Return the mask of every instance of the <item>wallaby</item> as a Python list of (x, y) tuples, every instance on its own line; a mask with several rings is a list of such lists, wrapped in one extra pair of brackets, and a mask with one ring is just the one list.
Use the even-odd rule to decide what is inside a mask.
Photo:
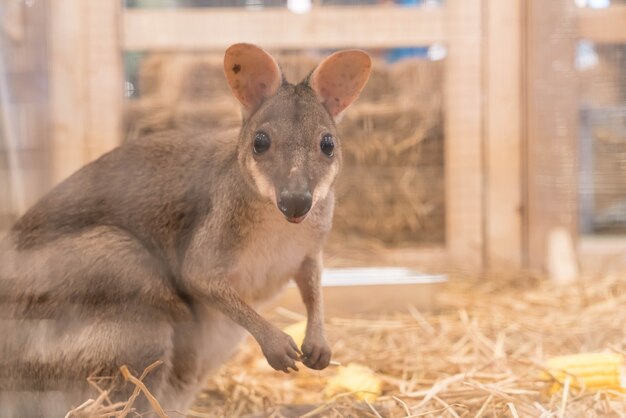
[[(170, 132), (127, 142), (84, 167), (56, 187), (19, 219), (2, 243), (0, 265), (0, 417), (60, 417), (90, 397), (88, 376), (114, 376), (123, 364), (138, 373), (158, 359), (165, 363), (146, 377), (145, 384), (166, 410), (185, 411), (209, 376), (231, 356), (247, 330), (256, 340), (270, 365), (280, 371), (298, 370), (296, 360), (313, 369), (325, 369), (332, 355), (324, 333), (321, 289), (322, 247), (331, 226), (334, 202), (333, 186), (342, 164), (341, 143), (335, 126), (343, 111), (357, 98), (369, 76), (372, 61), (364, 51), (344, 49), (329, 56), (299, 85), (286, 82), (275, 59), (261, 48), (250, 44), (235, 44), (225, 51), (224, 72), (233, 94), (243, 106), (243, 123), (239, 134), (208, 134), (190, 137)], [(306, 336), (301, 348), (287, 335), (263, 318), (253, 309), (277, 294), (292, 277), (298, 285), (308, 316)], [(129, 391), (125, 389), (111, 395), (112, 400), (124, 400)]]

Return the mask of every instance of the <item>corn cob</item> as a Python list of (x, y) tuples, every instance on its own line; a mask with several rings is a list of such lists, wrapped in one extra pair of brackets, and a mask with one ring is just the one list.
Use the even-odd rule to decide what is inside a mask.
[(324, 392), (326, 397), (330, 397), (343, 392), (354, 392), (354, 396), (358, 399), (362, 400), (373, 401), (381, 394), (382, 388), (382, 382), (376, 375), (374, 371), (365, 366), (351, 363), (346, 366), (340, 366), (336, 375), (329, 380)]
[(622, 392), (626, 392), (626, 375), (624, 367), (624, 358), (621, 354), (613, 353), (581, 353), (581, 354), (553, 357), (546, 362), (546, 370), (542, 374), (542, 379), (554, 381), (549, 390), (551, 394), (557, 392), (563, 385), (568, 376), (570, 377), (570, 387), (580, 389), (593, 390), (609, 389)]

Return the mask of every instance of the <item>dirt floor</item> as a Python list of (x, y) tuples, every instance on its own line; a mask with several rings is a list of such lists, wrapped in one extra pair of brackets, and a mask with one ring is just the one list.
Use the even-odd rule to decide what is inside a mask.
[[(339, 366), (331, 366), (323, 371), (302, 371), (288, 375), (271, 371), (254, 342), (249, 340), (240, 352), (208, 385), (190, 416), (195, 417), (464, 417), (486, 416), (579, 417), (618, 417), (626, 415), (626, 394), (614, 389), (595, 391), (571, 387), (566, 392), (561, 387), (550, 393), (553, 380), (544, 374), (546, 360), (552, 356), (597, 351), (620, 353), (626, 351), (624, 327), (626, 323), (626, 274), (604, 271), (570, 285), (556, 285), (524, 275), (475, 279), (454, 276), (440, 298), (437, 312), (409, 310), (399, 314), (372, 318), (328, 318), (327, 326), (335, 360), (343, 365), (354, 363), (370, 367), (382, 382), (382, 395), (359, 401), (358, 394), (339, 394), (329, 398), (324, 392), (328, 381), (338, 372)], [(284, 327), (302, 318), (285, 312), (274, 312), (275, 322)]]

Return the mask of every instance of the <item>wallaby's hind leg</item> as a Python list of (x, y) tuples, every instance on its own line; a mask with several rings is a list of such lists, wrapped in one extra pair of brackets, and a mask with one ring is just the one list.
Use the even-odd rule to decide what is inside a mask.
[[(0, 357), (2, 361), (0, 376), (0, 416), (33, 417), (55, 417), (98, 394), (89, 390), (86, 378), (93, 375), (106, 376), (118, 375), (119, 366), (126, 365), (137, 374), (156, 360), (163, 360), (164, 364), (150, 374), (145, 383), (157, 398), (166, 387), (169, 377), (173, 347), (174, 323), (189, 315), (187, 307), (170, 287), (166, 270), (138, 241), (119, 229), (108, 227), (97, 227), (73, 236), (60, 238), (41, 247), (17, 252), (16, 268), (10, 272), (11, 277), (4, 276), (0, 289), (4, 295), (0, 312), (0, 335), (11, 336), (0, 343)], [(127, 383), (124, 389), (112, 395), (113, 399), (123, 400), (134, 387)]]

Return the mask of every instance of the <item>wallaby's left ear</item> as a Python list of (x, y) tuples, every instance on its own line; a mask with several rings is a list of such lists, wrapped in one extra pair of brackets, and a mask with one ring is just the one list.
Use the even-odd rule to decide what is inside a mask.
[(328, 57), (314, 70), (309, 79), (309, 84), (332, 117), (338, 119), (342, 112), (356, 100), (368, 80), (372, 64), (368, 54), (360, 50), (342, 50), (334, 53)]

